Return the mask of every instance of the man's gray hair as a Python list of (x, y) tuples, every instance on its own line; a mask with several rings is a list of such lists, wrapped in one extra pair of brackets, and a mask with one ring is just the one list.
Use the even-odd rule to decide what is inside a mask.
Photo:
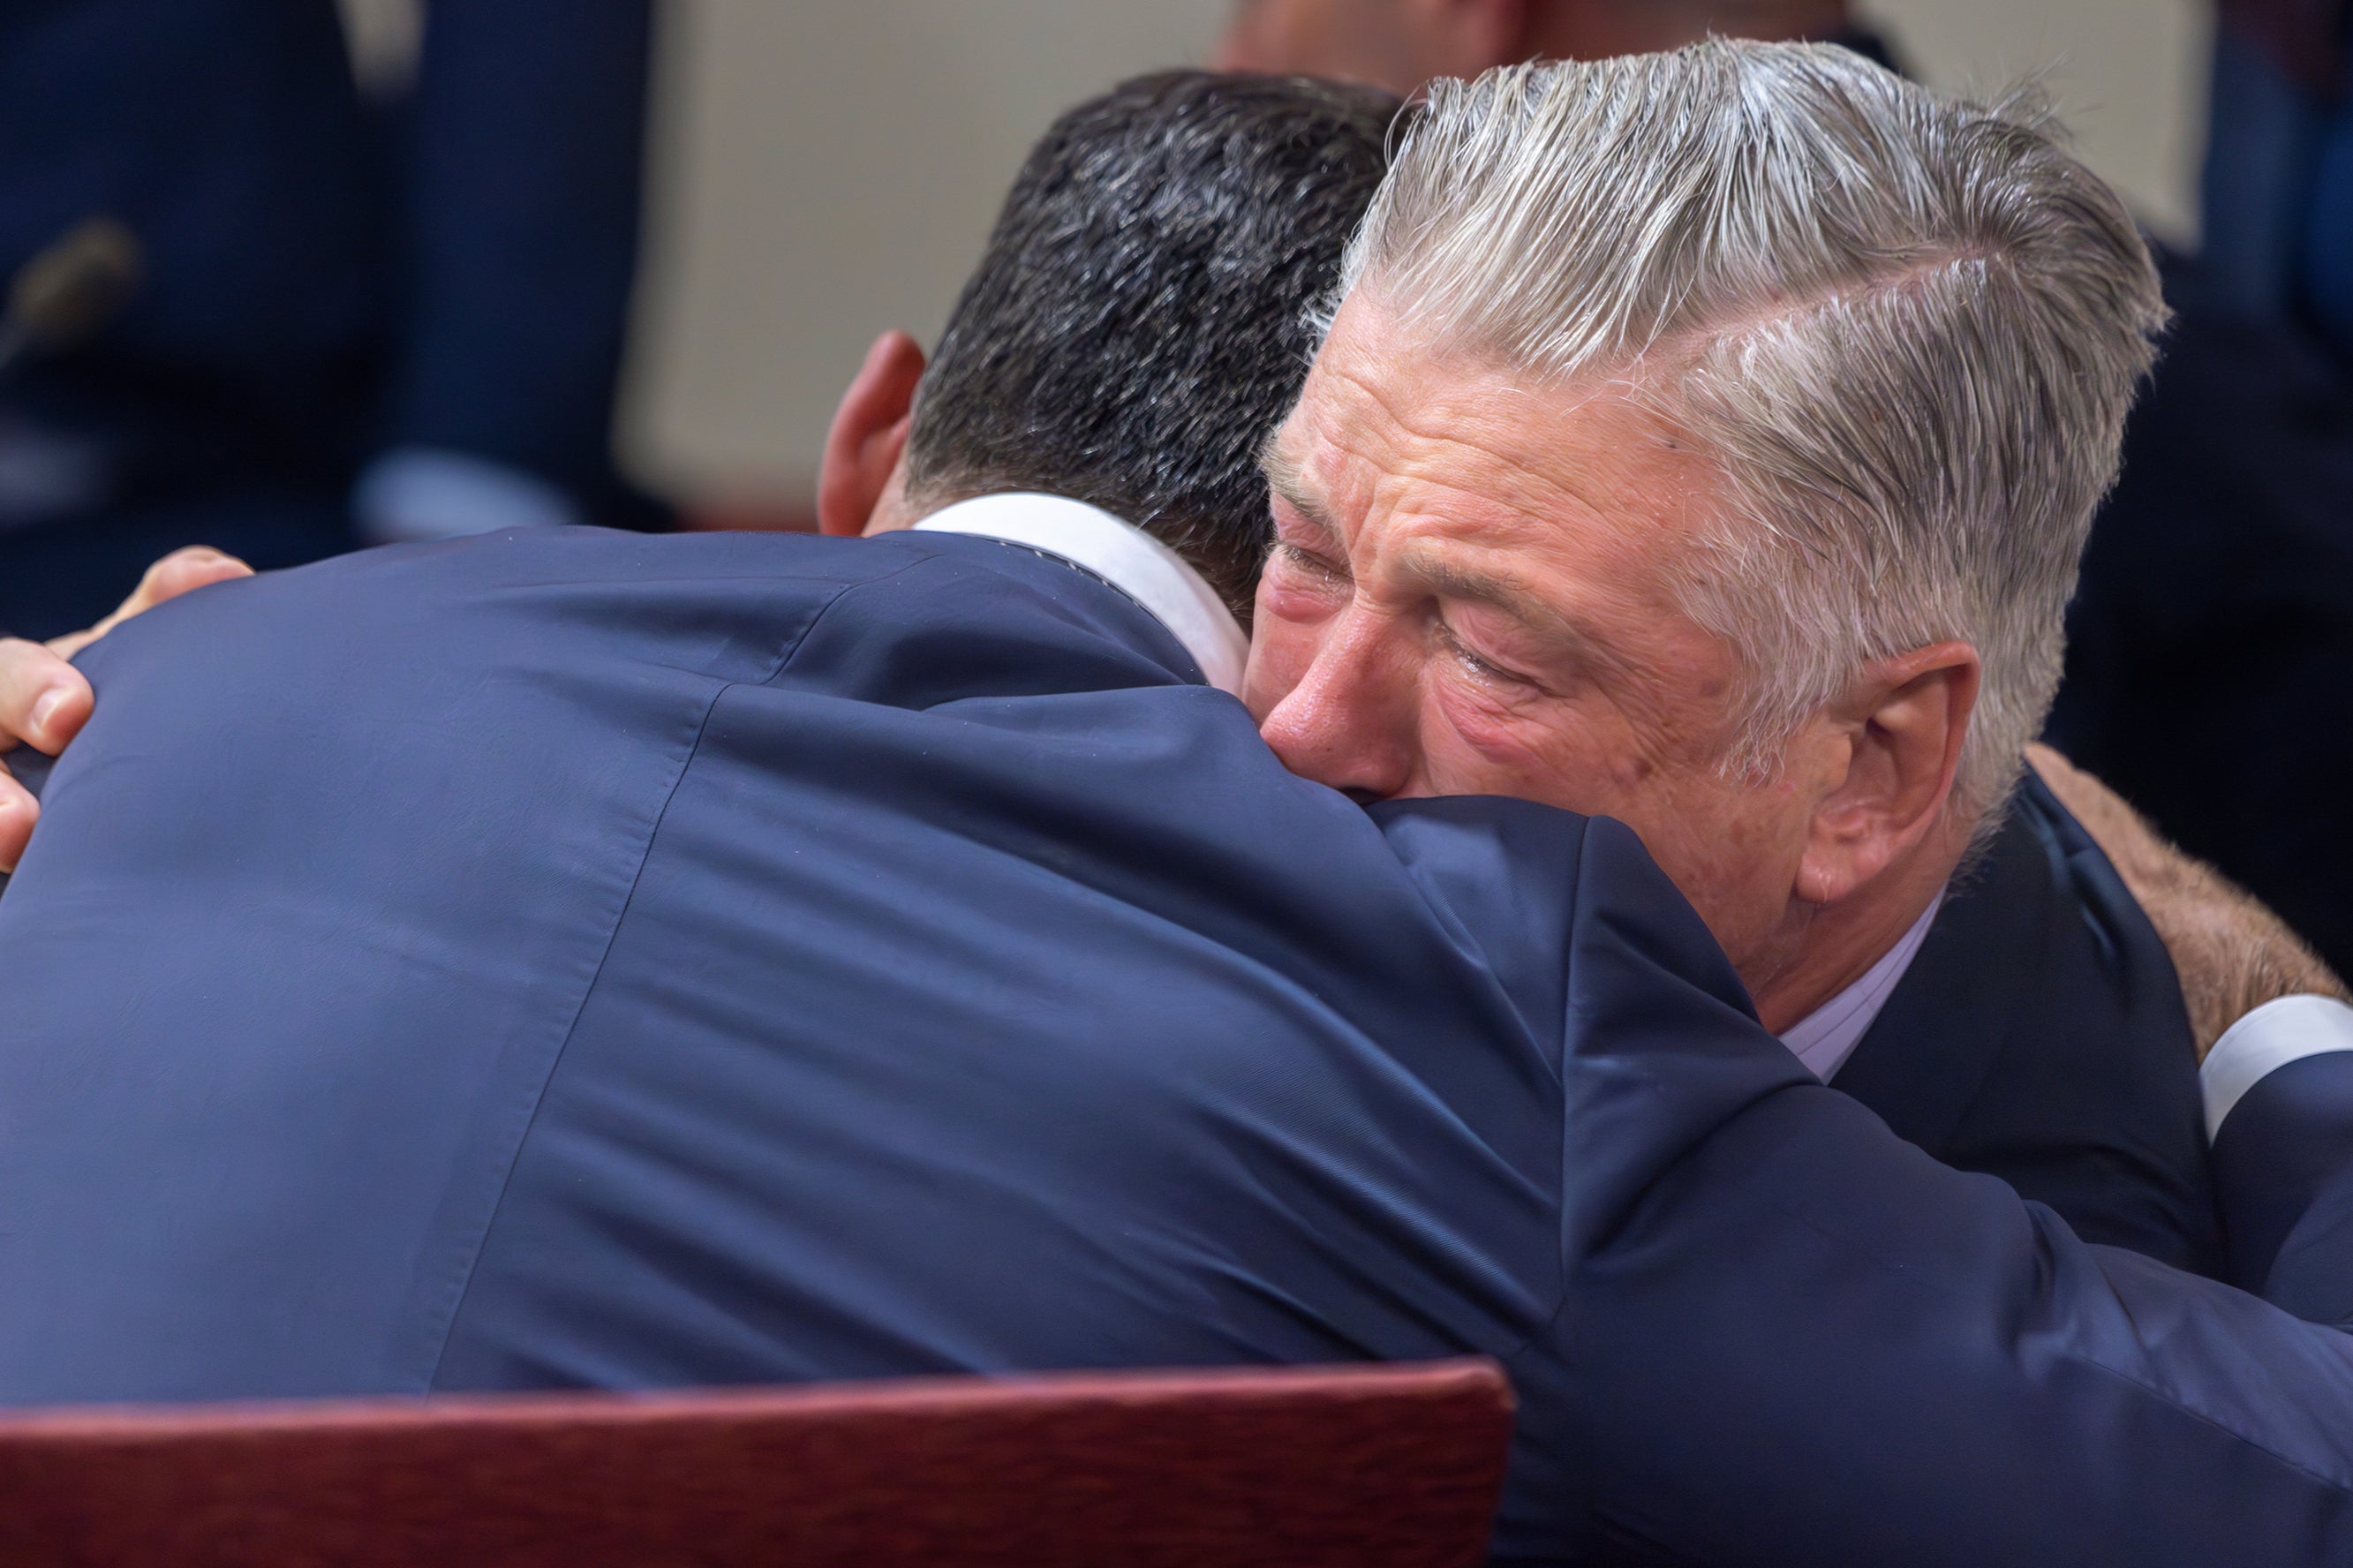
[(1341, 283), (1429, 341), (1553, 383), (1617, 381), (1690, 433), (1724, 471), (1733, 515), (1711, 520), (1684, 597), (1694, 616), (1740, 649), (1746, 668), (1736, 766), (1768, 772), (1790, 732), (1873, 662), (1954, 637), (1979, 650), (1985, 677), (1956, 793), (1965, 813), (1988, 813), (2005, 799), (2056, 689), (2065, 614), (2092, 514), (2116, 472), (2123, 422), (2167, 315), (2148, 251), (2116, 194), (2064, 150), (2032, 101), (1981, 104), (1936, 95), (1836, 47), (1714, 41), (1671, 54), (1502, 68), (1471, 82), (1437, 82), (1347, 256)]

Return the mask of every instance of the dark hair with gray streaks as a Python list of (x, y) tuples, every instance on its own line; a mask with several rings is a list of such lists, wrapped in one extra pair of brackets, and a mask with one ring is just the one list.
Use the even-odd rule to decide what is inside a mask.
[(1043, 490), (1090, 502), (1142, 527), (1186, 557), (1245, 619), (1270, 536), (1270, 513), (1257, 452), (1297, 395), (1316, 340), (1308, 308), (1335, 287), (1343, 250), (1386, 169), (1386, 138), (1400, 104), (1386, 92), (1303, 80), (1182, 71), (1137, 79), (1061, 116), (1025, 163), (921, 384), (909, 447), (910, 499), (925, 507), (1007, 489)]
[(2167, 317), (2149, 253), (2118, 196), (2067, 151), (2031, 94), (1989, 104), (1940, 96), (1834, 47), (1715, 41), (1669, 54), (1504, 69), (1434, 88), (1349, 256), (1343, 284), (1422, 333), (1543, 380), (1617, 382), (1686, 426), (1719, 463), (1728, 498), (1685, 584), (1689, 610), (1743, 654), (1744, 742), (1727, 765), (1768, 774), (1788, 732), (1873, 661), (1952, 638), (1978, 648), (1984, 677), (1956, 789), (1963, 809), (1989, 816), (2006, 795), (2056, 690), (2066, 608), (2094, 508), (2117, 472), (2123, 422)]

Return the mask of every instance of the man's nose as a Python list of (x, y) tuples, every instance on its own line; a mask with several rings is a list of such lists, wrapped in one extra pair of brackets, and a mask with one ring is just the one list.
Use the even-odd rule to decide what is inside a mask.
[(1370, 616), (1353, 611), (1344, 613), (1299, 683), (1269, 711), (1261, 728), (1264, 739), (1292, 772), (1363, 799), (1381, 799), (1403, 793), (1416, 773), (1414, 676), (1393, 631)]

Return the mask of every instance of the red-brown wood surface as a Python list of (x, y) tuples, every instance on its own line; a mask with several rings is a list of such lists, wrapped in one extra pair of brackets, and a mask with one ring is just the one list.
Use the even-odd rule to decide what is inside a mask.
[(1501, 1479), (1511, 1422), (1510, 1391), (1492, 1364), (1461, 1361), (1419, 1367), (1049, 1376), (998, 1383), (966, 1379), (640, 1397), (575, 1394), (39, 1413), (0, 1422), (0, 1563), (105, 1565), (267, 1564), (274, 1568), (470, 1568), (473, 1565), (892, 1564), (1262, 1564), (1422, 1568), (1479, 1562)]

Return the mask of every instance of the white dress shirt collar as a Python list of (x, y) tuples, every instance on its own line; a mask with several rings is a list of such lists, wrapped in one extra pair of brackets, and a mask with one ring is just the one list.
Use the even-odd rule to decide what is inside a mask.
[(1248, 649), (1247, 637), (1219, 595), (1175, 552), (1135, 527), (1094, 506), (1046, 493), (1018, 492), (988, 495), (947, 506), (914, 525), (915, 530), (970, 534), (1012, 542), (1072, 563), (1120, 588), (1158, 620), (1196, 660), (1210, 686), (1239, 696)]
[(1859, 1045), (1915, 957), (1941, 906), (1945, 895), (1941, 889), (1936, 898), (1898, 942), (1859, 979), (1779, 1037), (1783, 1042), (1820, 1080), (1829, 1082)]

